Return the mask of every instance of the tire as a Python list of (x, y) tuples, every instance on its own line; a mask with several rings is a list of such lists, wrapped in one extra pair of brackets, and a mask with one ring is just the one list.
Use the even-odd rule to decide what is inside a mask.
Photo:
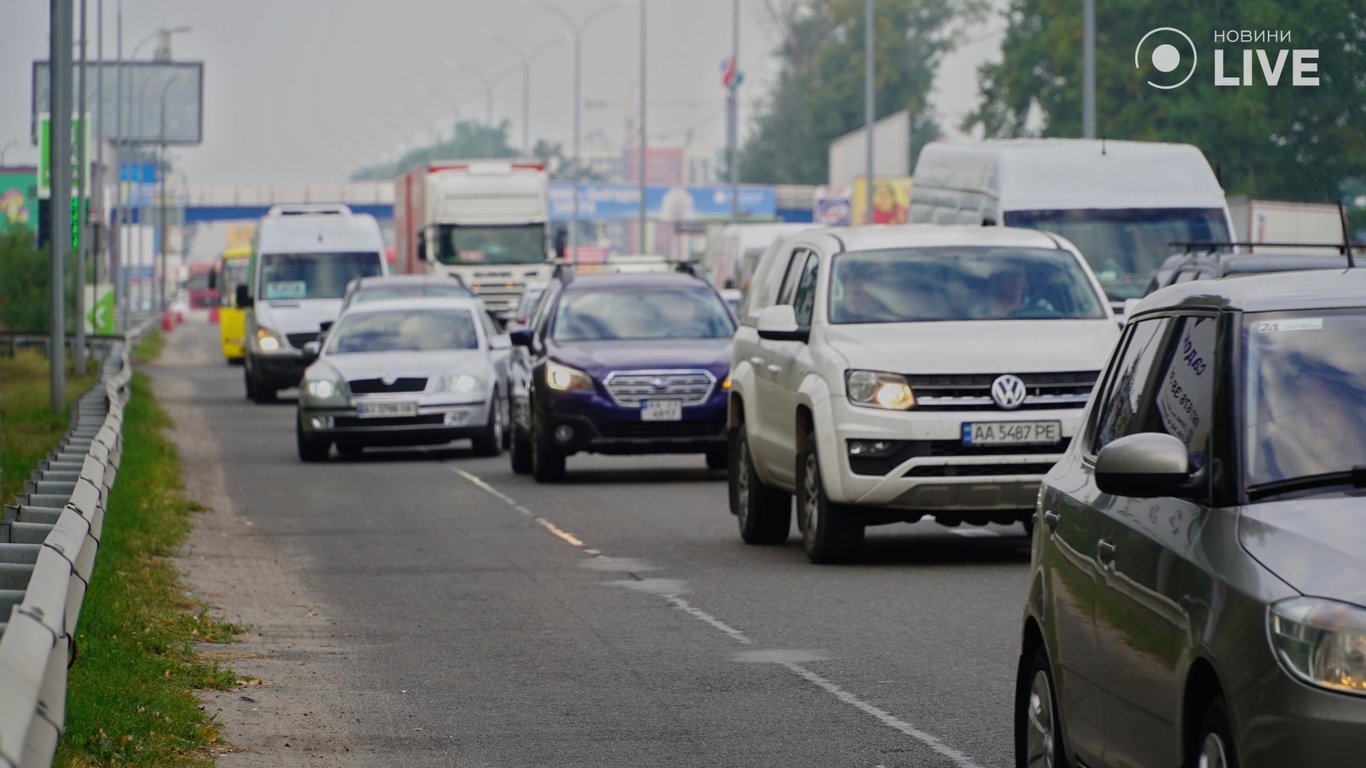
[(1054, 677), (1044, 644), (1040, 643), (1029, 661), (1023, 660), (1017, 677), (1015, 711), (1015, 765), (1019, 768), (1067, 768), (1068, 762)]
[(788, 539), (791, 523), (791, 495), (764, 485), (757, 475), (749, 449), (744, 423), (732, 430), (730, 439), (728, 488), (731, 512), (737, 516), (741, 538), (747, 545), (775, 545), (784, 543)]
[(303, 462), (312, 463), (323, 462), (328, 459), (332, 441), (326, 439), (320, 440), (309, 438), (304, 432), (300, 422), (296, 419), (296, 443), (299, 457)]
[(715, 448), (707, 451), (705, 455), (707, 468), (710, 470), (724, 470), (729, 468), (729, 452), (724, 448)]
[(512, 409), (512, 401), (510, 396), (504, 400), (504, 406), (506, 409), (504, 413), (504, 427), (501, 448), (507, 450), (511, 448), (513, 428)]
[(514, 427), (511, 431), (510, 460), (511, 468), (514, 473), (523, 475), (530, 474), (533, 468), (532, 447), (530, 439), (519, 434)]
[(489, 457), (496, 456), (502, 451), (506, 437), (506, 419), (505, 406), (506, 402), (495, 393), (491, 403), (491, 410), (488, 422), (482, 432), (472, 440), (474, 455), (482, 457)]
[(802, 517), (803, 544), (809, 561), (816, 564), (828, 564), (847, 563), (857, 558), (864, 539), (864, 526), (852, 517), (851, 511), (843, 505), (830, 502), (824, 491), (817, 457), (815, 432), (807, 431), (805, 448), (797, 455), (797, 514)]
[(1185, 764), (1191, 768), (1237, 768), (1240, 764), (1237, 755), (1227, 711), (1227, 706), (1222, 697), (1216, 696), (1206, 707), (1199, 734), (1190, 740), (1189, 753)]
[(564, 479), (565, 471), (565, 455), (554, 448), (540, 432), (533, 422), (531, 474), (537, 482), (546, 483), (558, 482)]
[(243, 372), (245, 395), (248, 400), (255, 401), (254, 381), (250, 373), (250, 369), (244, 363)]
[(276, 402), (277, 396), (277, 391), (269, 387), (258, 380), (251, 373), (250, 368), (247, 368), (243, 371), (246, 378), (246, 385), (248, 393), (248, 397), (256, 404), (268, 404)]

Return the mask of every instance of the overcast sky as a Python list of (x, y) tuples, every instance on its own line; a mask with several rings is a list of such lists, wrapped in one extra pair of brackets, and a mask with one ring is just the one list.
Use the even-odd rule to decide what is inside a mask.
[[(159, 27), (188, 25), (193, 31), (174, 37), (174, 58), (205, 61), (204, 145), (176, 151), (191, 183), (305, 182), (343, 179), (361, 165), (395, 158), (401, 149), (449, 127), (458, 101), (467, 119), (482, 119), (485, 107), (481, 82), (454, 63), (459, 62), (491, 78), (516, 69), (494, 85), (494, 118), (511, 120), (511, 144), (521, 142), (521, 71), (514, 53), (491, 37), (511, 38), (525, 53), (568, 34), (566, 22), (528, 0), (122, 0), (125, 56)], [(691, 128), (694, 144), (724, 145), (723, 95), (717, 67), (731, 48), (731, 0), (648, 0), (648, 125), (651, 145), (680, 145)], [(604, 106), (583, 109), (581, 134), (620, 146), (638, 98), (638, 0), (627, 0), (594, 20), (583, 35), (582, 96)], [(6, 164), (36, 162), (37, 149), (28, 141), (32, 60), (48, 58), (48, 4), (34, 0), (6, 0), (0, 46), (0, 148), (17, 140), (5, 153)], [(572, 45), (565, 43), (546, 50), (532, 64), (531, 137), (572, 143)], [(945, 128), (952, 128), (975, 101), (977, 64), (998, 55), (1003, 23), (995, 16), (970, 34), (964, 49), (944, 62), (933, 97)], [(742, 119), (747, 121), (775, 78), (778, 34), (760, 0), (741, 0), (741, 69), (745, 72)], [(615, 0), (548, 0), (578, 21)], [(114, 59), (116, 0), (104, 0), (106, 60)], [(95, 59), (95, 0), (89, 0), (90, 54)], [(156, 41), (144, 44), (139, 58), (149, 58)]]

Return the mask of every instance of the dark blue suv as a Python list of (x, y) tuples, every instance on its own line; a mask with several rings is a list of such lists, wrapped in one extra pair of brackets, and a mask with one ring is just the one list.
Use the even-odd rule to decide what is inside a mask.
[(537, 305), (529, 327), (512, 333), (512, 340), (522, 350), (523, 386), (513, 386), (511, 460), (513, 471), (532, 474), (540, 482), (562, 479), (567, 456), (579, 452), (614, 454), (704, 453), (710, 469), (726, 468), (726, 426), (731, 342), (736, 321), (722, 298), (707, 282), (684, 272), (574, 275), (567, 269), (552, 282)]

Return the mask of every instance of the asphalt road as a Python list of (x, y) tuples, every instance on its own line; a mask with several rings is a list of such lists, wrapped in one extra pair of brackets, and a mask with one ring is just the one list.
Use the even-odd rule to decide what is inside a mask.
[[(795, 531), (785, 547), (747, 547), (727, 509), (725, 473), (706, 471), (702, 456), (632, 458), (581, 456), (569, 459), (567, 483), (545, 486), (511, 472), (507, 458), (475, 459), (460, 444), (445, 450), (368, 452), (360, 458), (305, 466), (295, 457), (292, 394), (273, 406), (254, 406), (243, 397), (241, 370), (216, 358), (216, 327), (192, 323), (172, 333), (169, 354), (182, 362), (155, 374), (181, 387), (204, 425), (194, 439), (214, 441), (226, 494), (255, 537), (300, 580), (329, 620), (345, 674), (320, 675), (316, 719), (331, 713), (346, 733), (334, 740), (394, 766), (1005, 766), (1012, 762), (1011, 698), (1029, 543), (1018, 528), (948, 529), (928, 523), (871, 528), (863, 558), (855, 565), (820, 567), (807, 563)], [(241, 743), (252, 739), (230, 721), (226, 738)], [(270, 680), (247, 700), (269, 705)], [(218, 596), (230, 604), (235, 585), (223, 584)]]

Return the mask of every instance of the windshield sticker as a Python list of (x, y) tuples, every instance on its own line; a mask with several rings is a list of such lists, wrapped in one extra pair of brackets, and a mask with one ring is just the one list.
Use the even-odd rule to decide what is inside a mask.
[(1260, 322), (1255, 325), (1255, 333), (1261, 333), (1310, 330), (1321, 330), (1323, 326), (1323, 318), (1307, 318), (1303, 319), (1266, 321)]
[(307, 291), (307, 282), (300, 280), (290, 281), (267, 282), (266, 293), (266, 300), (291, 299), (302, 299), (306, 297)]

